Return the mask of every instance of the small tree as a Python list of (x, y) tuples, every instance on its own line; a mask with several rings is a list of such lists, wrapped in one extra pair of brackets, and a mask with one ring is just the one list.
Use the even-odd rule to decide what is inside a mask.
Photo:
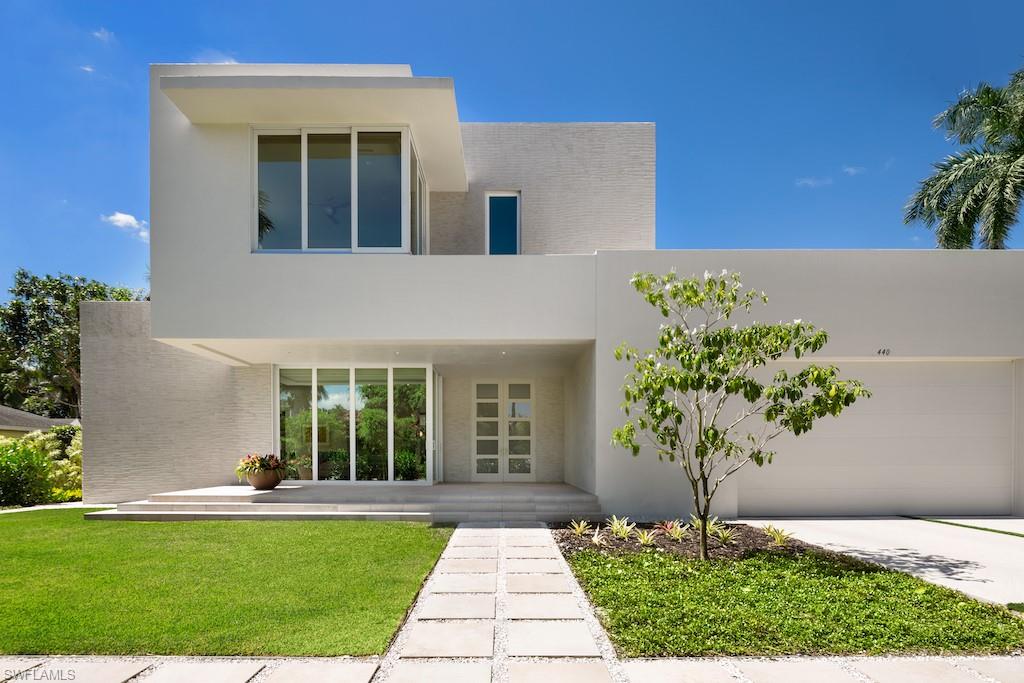
[(809, 365), (798, 371), (779, 369), (766, 382), (758, 378), (758, 369), (792, 354), (796, 358), (822, 349), (828, 333), (798, 319), (788, 323), (732, 325), (728, 321), (738, 310), (749, 313), (755, 303), (768, 303), (764, 292), (744, 291), (739, 273), (704, 274), (704, 278), (679, 278), (674, 271), (661, 277), (647, 272), (634, 275), (630, 283), (645, 300), (671, 321), (661, 325), (657, 348), (642, 353), (624, 343), (616, 351), (616, 359), (632, 362), (633, 370), (625, 377), (623, 410), (631, 419), (613, 433), (612, 442), (639, 454), (642, 442), (653, 447), (660, 460), (678, 461), (689, 482), (696, 516), (700, 519), (700, 558), (708, 560), (707, 525), (714, 496), (722, 482), (752, 461), (759, 466), (772, 462), (774, 452), (766, 448), (770, 441), (784, 433), (801, 434), (810, 430), (815, 420), (828, 415), (836, 416), (858, 398), (871, 395), (858, 380), (839, 380), (837, 368)]

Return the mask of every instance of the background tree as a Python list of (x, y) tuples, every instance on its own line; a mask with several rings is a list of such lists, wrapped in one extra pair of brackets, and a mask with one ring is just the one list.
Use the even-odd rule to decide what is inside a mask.
[(1004, 249), (1012, 227), (1018, 220), (1021, 199), (1024, 194), (1024, 69), (1013, 73), (1006, 88), (983, 83), (972, 91), (964, 92), (955, 104), (938, 115), (934, 121), (935, 127), (945, 131), (948, 138), (968, 147), (935, 164), (935, 174), (921, 182), (918, 190), (911, 198), (905, 210), (905, 223), (920, 221), (936, 232), (937, 245), (942, 248), (972, 248), (976, 242), (987, 249)]
[(0, 306), (0, 401), (9, 406), (52, 417), (80, 417), (81, 384), (79, 342), (79, 303), (89, 300), (130, 301), (141, 298), (141, 293), (124, 287), (115, 287), (82, 277), (63, 274), (56, 276), (36, 276), (20, 268), (15, 274), (9, 303)]
[(616, 351), (616, 359), (632, 362), (633, 370), (625, 376), (623, 410), (631, 419), (613, 433), (612, 441), (638, 455), (643, 444), (652, 447), (660, 459), (679, 463), (690, 485), (693, 509), (700, 522), (700, 559), (708, 559), (707, 530), (712, 501), (721, 483), (751, 462), (761, 466), (772, 461), (774, 453), (766, 447), (776, 437), (787, 432), (798, 435), (810, 430), (815, 420), (828, 415), (836, 416), (858, 398), (871, 395), (858, 380), (839, 380), (837, 368), (809, 365), (795, 372), (781, 368), (763, 382), (759, 369), (792, 354), (796, 358), (820, 350), (828, 340), (826, 332), (798, 319), (790, 323), (734, 325), (727, 324), (736, 311), (750, 312), (755, 302), (768, 303), (764, 292), (743, 291), (740, 274), (735, 273), (680, 279), (674, 271), (661, 277), (647, 272), (634, 275), (630, 283), (644, 299), (670, 321), (661, 325), (657, 348), (641, 352), (623, 343)]

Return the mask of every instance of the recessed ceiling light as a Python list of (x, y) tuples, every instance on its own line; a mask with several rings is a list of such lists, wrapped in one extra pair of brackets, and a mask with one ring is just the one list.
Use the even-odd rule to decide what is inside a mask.
[(500, 352), (502, 356), (505, 356), (506, 355), (506, 351), (502, 351)]

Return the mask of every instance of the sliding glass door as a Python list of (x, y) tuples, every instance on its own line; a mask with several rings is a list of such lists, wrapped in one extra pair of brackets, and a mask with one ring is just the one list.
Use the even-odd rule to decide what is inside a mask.
[(425, 482), (433, 480), (433, 373), (430, 365), (404, 366), (280, 368), (276, 374), (278, 413), (277, 430), (280, 453), (287, 465), (289, 479), (302, 481)]

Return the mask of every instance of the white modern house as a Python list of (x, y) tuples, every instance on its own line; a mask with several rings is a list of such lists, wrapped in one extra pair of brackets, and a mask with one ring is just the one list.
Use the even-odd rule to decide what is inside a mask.
[[(689, 513), (685, 480), (677, 467), (643, 453), (636, 459), (609, 444), (612, 429), (623, 422), (620, 387), (627, 368), (611, 352), (623, 340), (642, 348), (655, 344), (660, 318), (630, 289), (629, 278), (636, 271), (695, 273), (732, 269), (771, 298), (760, 319), (803, 318), (829, 330), (832, 342), (815, 358), (865, 382), (875, 395), (801, 437), (780, 443), (774, 465), (746, 469), (717, 497), (721, 516), (765, 515), (1020, 514), (1024, 505), (1024, 254), (1007, 252), (881, 251), (672, 251), (655, 249), (655, 126), (650, 123), (471, 123), (460, 121), (452, 79), (416, 77), (407, 65), (157, 65), (151, 70), (151, 302), (85, 304), (82, 309), (85, 500), (122, 504), (106, 517), (257, 516), (281, 511), (314, 516), (546, 519), (609, 513), (654, 517)], [(249, 451), (280, 453), (289, 463), (289, 481), (262, 494), (235, 483), (234, 464)]]

